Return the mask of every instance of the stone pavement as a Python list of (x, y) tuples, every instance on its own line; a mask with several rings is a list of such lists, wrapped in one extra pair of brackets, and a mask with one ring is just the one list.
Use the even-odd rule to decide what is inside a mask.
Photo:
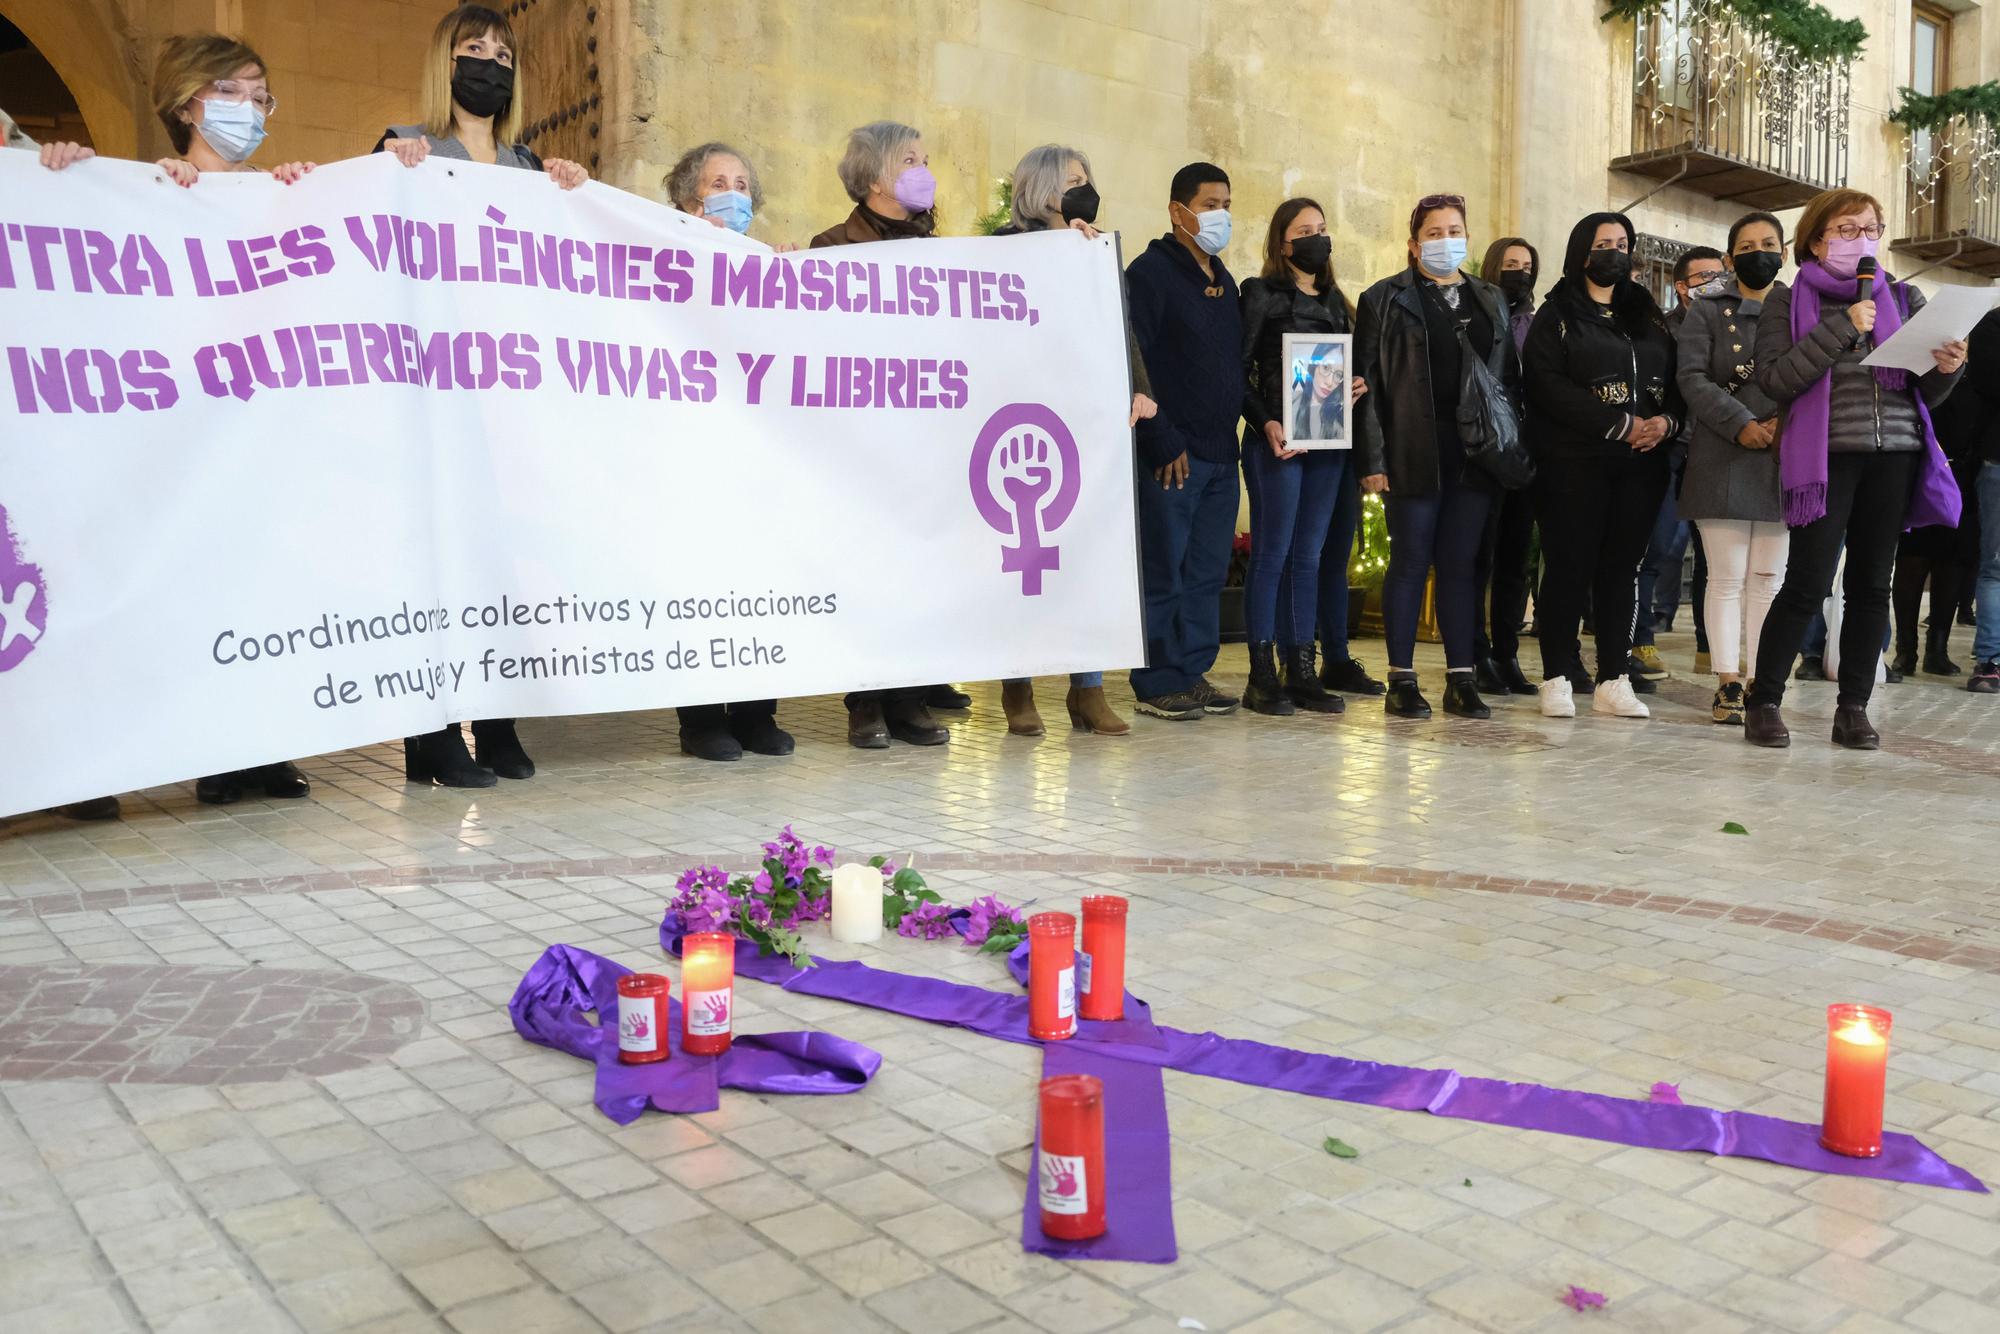
[[(2000, 1295), (2000, 1197), (1860, 1181), (1357, 1107), (1168, 1073), (1181, 1262), (1173, 1266), (1060, 1264), (1024, 1255), (1017, 1240), (1038, 1053), (902, 1018), (741, 984), (738, 1030), (821, 1026), (882, 1050), (883, 1073), (859, 1095), (814, 1099), (725, 1094), (718, 1113), (613, 1126), (592, 1109), (587, 1066), (517, 1039), (503, 1008), (521, 971), (556, 940), (659, 968), (655, 928), (675, 874), (703, 859), (743, 868), (781, 824), (854, 855), (910, 853), (945, 893), (1069, 907), (1089, 889), (1133, 897), (1129, 982), (1165, 1022), (1361, 1057), (1642, 1097), (1656, 1079), (1678, 1083), (1687, 1102), (1817, 1118), (1826, 1002), (1862, 998), (1894, 1010), (1889, 1121), (1991, 1181), (2000, 1177), (2000, 909), (1995, 902), (2000, 703), (1924, 677), (1877, 694), (1885, 752), (1856, 756), (1824, 744), (1832, 686), (1794, 688), (1792, 751), (1760, 753), (1706, 720), (1707, 685), (1667, 682), (1651, 722), (1541, 720), (1529, 699), (1504, 703), (1491, 723), (1393, 724), (1367, 703), (1339, 718), (1140, 720), (1132, 738), (1008, 738), (989, 684), (942, 751), (850, 752), (836, 700), (787, 702), (797, 757), (708, 766), (676, 754), (671, 713), (525, 722), (542, 776), (480, 795), (406, 789), (389, 746), (309, 759), (311, 801), (202, 808), (186, 784), (127, 796), (123, 823), (86, 827), (34, 816), (0, 824), (0, 1326), (11, 1333), (154, 1331), (978, 1330), (1356, 1330), (1967, 1331), (1994, 1328)], [(1004, 987), (1000, 964), (954, 945), (892, 939), (851, 953), (893, 967)], [(1558, 1303), (1570, 1283), (1607, 1293), (1605, 1310), (1577, 1315)], [(1319, 1150), (1332, 1134), (1361, 1151), (1347, 1162)], [(1045, 717), (1060, 717), (1060, 684), (1041, 683)], [(1684, 673), (1692, 646), (1671, 636), (1663, 648)], [(1240, 649), (1218, 675), (1241, 683)]]

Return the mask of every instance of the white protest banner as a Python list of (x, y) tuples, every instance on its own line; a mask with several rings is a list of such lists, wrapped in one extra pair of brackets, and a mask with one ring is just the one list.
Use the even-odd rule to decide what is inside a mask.
[(183, 190), (146, 165), (99, 159), (50, 173), (30, 153), (0, 152), (0, 814), (398, 737), (470, 718), (573, 714), (1129, 666), (1142, 659), (1126, 359), (1115, 242), (1067, 231), (1014, 238), (897, 242), (786, 254), (601, 184), (565, 193), (542, 174), (439, 161), (406, 170), (385, 156), (326, 166), (290, 188), (257, 174), (207, 176)]

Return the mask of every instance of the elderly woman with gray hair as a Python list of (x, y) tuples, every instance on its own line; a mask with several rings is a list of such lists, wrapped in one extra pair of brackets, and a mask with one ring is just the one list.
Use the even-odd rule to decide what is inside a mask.
[[(663, 179), (663, 187), (673, 207), (740, 234), (746, 233), (764, 198), (755, 168), (745, 154), (725, 142), (711, 141), (686, 151)], [(680, 747), (684, 754), (710, 761), (735, 761), (746, 752), (769, 756), (788, 756), (794, 752), (794, 738), (775, 722), (776, 700), (769, 700), (689, 706), (678, 709)]]
[[(1016, 166), (1012, 182), (1010, 219), (995, 230), (994, 235), (1019, 235), (1068, 227), (1094, 238), (1099, 199), (1088, 157), (1079, 149), (1052, 144), (1031, 149)], [(1102, 672), (1072, 673), (1065, 706), (1074, 729), (1108, 735), (1124, 735), (1130, 733), (1130, 723), (1116, 714), (1104, 697)], [(1003, 681), (1003, 707), (1011, 734), (1037, 737), (1044, 732), (1029, 677)], [(1128, 323), (1126, 337), (1133, 395), (1129, 425), (1156, 412), (1143, 362)]]
[[(928, 168), (928, 155), (920, 130), (892, 121), (878, 121), (852, 130), (838, 172), (843, 185), (856, 207), (844, 221), (811, 238), (811, 248), (930, 236), (935, 233), (936, 180)], [(846, 696), (849, 744), (862, 749), (888, 748), (892, 737), (914, 745), (942, 745), (949, 740), (949, 732), (929, 713), (929, 706), (965, 708), (971, 700), (948, 685), (854, 692)]]

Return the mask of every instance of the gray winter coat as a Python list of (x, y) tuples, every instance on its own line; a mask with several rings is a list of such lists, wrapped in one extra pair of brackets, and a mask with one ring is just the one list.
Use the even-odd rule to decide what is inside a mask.
[[(1871, 348), (1859, 336), (1844, 306), (1836, 300), (1823, 300), (1821, 321), (1795, 344), (1790, 333), (1791, 290), (1781, 285), (1773, 290), (1761, 315), (1755, 345), (1758, 387), (1783, 408), (1831, 370), (1829, 453), (1918, 452), (1928, 447), (1913, 394), (1882, 390), (1871, 369), (1860, 364)], [(1963, 373), (1962, 369), (1949, 377), (1934, 369), (1922, 375), (1917, 384), (1929, 407), (1944, 402)], [(1926, 304), (1920, 291), (1903, 283), (1893, 284), (1905, 322)]]
[[(1777, 448), (1751, 449), (1735, 442), (1746, 424), (1775, 416), (1778, 407), (1755, 382), (1759, 306), (1745, 304), (1735, 291), (1723, 296), (1698, 298), (1688, 304), (1678, 332), (1677, 380), (1693, 426), (1677, 508), (1682, 519), (1780, 522), (1783, 516)], [(1767, 300), (1785, 289), (1779, 283)]]
[[(542, 169), (541, 159), (524, 145), (495, 144), (496, 165), (534, 170)], [(470, 153), (455, 136), (431, 137), (431, 154), (442, 159), (471, 161)], [(413, 139), (425, 137), (428, 132), (420, 125), (389, 126), (373, 151), (383, 151), (388, 138)]]

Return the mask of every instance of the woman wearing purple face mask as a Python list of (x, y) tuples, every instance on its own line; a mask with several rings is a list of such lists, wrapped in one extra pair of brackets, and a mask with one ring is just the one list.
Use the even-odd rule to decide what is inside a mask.
[[(839, 169), (840, 180), (856, 207), (844, 221), (811, 238), (810, 248), (933, 236), (937, 224), (933, 210), (937, 184), (928, 167), (928, 155), (920, 130), (899, 123), (883, 120), (852, 130)], [(893, 738), (915, 745), (941, 745), (949, 741), (949, 732), (929, 712), (930, 707), (965, 708), (971, 699), (949, 685), (934, 686), (855, 692), (847, 695), (850, 745), (865, 749), (886, 749)]]
[(1757, 384), (1784, 412), (1778, 447), (1785, 522), (1792, 532), (1785, 578), (1764, 623), (1745, 718), (1745, 740), (1770, 748), (1790, 744), (1779, 707), (1810, 618), (1828, 593), (1844, 546), (1846, 555), (1839, 691), (1831, 739), (1847, 749), (1879, 750), (1879, 736), (1866, 715), (1888, 623), (1892, 569), (1899, 536), (1906, 527), (1958, 523), (1960, 497), (1932, 428), (1930, 410), (1944, 401), (1964, 369), (1967, 346), (1956, 340), (1932, 351), (1935, 367), (1916, 378), (1901, 370), (1864, 366), (1863, 359), (1925, 305), (1921, 293), (1881, 271), (1864, 281), (1863, 260), (1873, 260), (1883, 230), (1881, 205), (1865, 192), (1841, 189), (1822, 193), (1807, 205), (1796, 234), (1797, 282), (1792, 289), (1775, 289), (1763, 308), (1756, 339)]

